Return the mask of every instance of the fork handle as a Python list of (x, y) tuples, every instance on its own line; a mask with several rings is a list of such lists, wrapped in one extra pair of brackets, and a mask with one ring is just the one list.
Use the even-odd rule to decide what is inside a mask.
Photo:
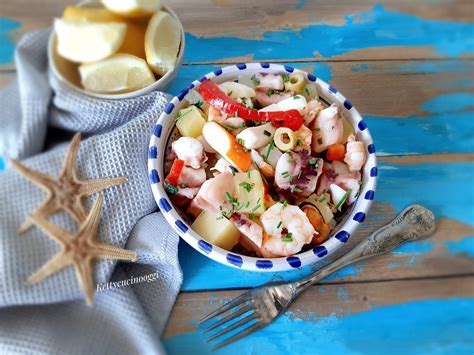
[(340, 269), (348, 265), (358, 261), (389, 252), (405, 242), (418, 240), (426, 238), (432, 235), (435, 230), (435, 220), (434, 215), (431, 211), (420, 205), (411, 205), (403, 210), (397, 217), (387, 224), (374, 232), (367, 238), (360, 243), (353, 249), (327, 266), (304, 278), (292, 284), (294, 292), (298, 294), (311, 285)]

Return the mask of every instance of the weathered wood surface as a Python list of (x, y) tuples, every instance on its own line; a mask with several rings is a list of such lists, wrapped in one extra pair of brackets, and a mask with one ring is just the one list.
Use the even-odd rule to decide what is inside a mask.
[[(469, 277), (441, 278), (370, 282), (371, 283), (322, 284), (314, 286), (300, 296), (285, 314), (266, 328), (252, 336), (219, 351), (218, 354), (252, 353), (298, 353), (302, 354), (369, 353), (379, 354), (386, 353), (430, 353), (431, 348), (436, 353), (463, 353), (472, 348), (474, 339), (471, 333), (474, 328), (473, 315), (470, 308), (474, 303), (474, 277)], [(204, 343), (206, 337), (197, 327), (195, 321), (244, 291), (231, 291), (184, 293), (180, 295), (171, 315), (170, 322), (163, 339), (165, 347), (170, 353), (181, 354), (187, 353), (200, 354), (209, 353), (210, 346)]]
[[(346, 268), (305, 293), (285, 316), (265, 330), (221, 352), (314, 353), (374, 353), (392, 352), (471, 353), (474, 348), (474, 321), (472, 314), (474, 290), (474, 86), (474, 4), (470, 1), (384, 1), (377, 3), (368, 0), (344, 1), (265, 0), (260, 1), (202, 0), (195, 1), (169, 0), (168, 4), (177, 12), (185, 27), (187, 44), (184, 65), (170, 90), (174, 94), (194, 79), (220, 66), (245, 61), (279, 61), (307, 70), (329, 82), (351, 100), (362, 114), (374, 137), (379, 159), (379, 181), (374, 205), (366, 221), (344, 248), (350, 248), (368, 233), (386, 223), (408, 204), (419, 203), (433, 210), (437, 218), (437, 232), (431, 239), (403, 246), (393, 253)], [(286, 273), (261, 274), (231, 269), (209, 260), (182, 242), (180, 246), (180, 259), (184, 273), (183, 293), (179, 297), (165, 333), (165, 346), (170, 353), (209, 353), (201, 334), (192, 332), (197, 319), (244, 289), (273, 280), (291, 280), (309, 273), (314, 266)], [(64, 6), (74, 2), (62, 0), (4, 0), (0, 8), (0, 88), (15, 78), (12, 56), (14, 45), (24, 32), (49, 26), (53, 17), (60, 15)]]

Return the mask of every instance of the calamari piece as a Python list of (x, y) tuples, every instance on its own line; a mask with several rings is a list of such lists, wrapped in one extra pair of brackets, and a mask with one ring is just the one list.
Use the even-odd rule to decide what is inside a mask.
[(210, 169), (214, 174), (215, 175), (226, 172), (231, 173), (232, 173), (232, 170), (231, 165), (227, 160), (223, 158), (219, 158), (214, 166), (215, 167), (210, 168)]
[(250, 99), (256, 96), (255, 90), (252, 88), (242, 84), (235, 82), (225, 82), (219, 85), (219, 86), (222, 91), (225, 92), (226, 95), (235, 100), (241, 98), (245, 98)]
[(262, 214), (260, 219), (266, 234), (262, 244), (262, 254), (270, 253), (271, 255), (282, 256), (288, 256), (293, 255), (301, 251), (302, 247), (306, 244), (310, 243), (313, 238), (317, 233), (304, 212), (299, 207), (291, 205), (284, 205), (280, 203), (276, 203), (268, 209)]
[(195, 205), (204, 210), (208, 210), (215, 213), (219, 213), (222, 209), (226, 210), (230, 209), (230, 204), (226, 197), (226, 192), (233, 196), (234, 190), (233, 177), (232, 173), (224, 172), (213, 178), (207, 179), (202, 185), (197, 195), (193, 201)]
[(356, 141), (354, 134), (348, 137), (348, 141), (346, 145), (346, 153), (344, 158), (344, 162), (348, 165), (350, 171), (354, 172), (356, 171), (360, 171), (366, 160), (365, 147), (362, 141)]
[(213, 121), (221, 123), (225, 121), (228, 117), (228, 116), (226, 113), (222, 112), (213, 106), (209, 106), (208, 119), (208, 121)]
[(197, 139), (190, 137), (181, 137), (172, 143), (172, 150), (177, 157), (185, 162), (185, 165), (197, 169), (199, 169), (202, 165), (207, 159), (207, 158), (204, 152), (203, 146)]
[(258, 149), (264, 146), (269, 144), (272, 140), (275, 133), (275, 127), (271, 123), (267, 123), (262, 125), (253, 127), (246, 128), (242, 131), (236, 136), (237, 140), (247, 149)]
[(273, 104), (265, 107), (258, 111), (264, 112), (285, 111), (296, 110), (304, 116), (306, 112), (307, 108), (307, 103), (305, 98), (301, 95), (295, 95), (290, 97)]
[(334, 104), (329, 107), (319, 112), (314, 125), (312, 144), (312, 148), (316, 153), (320, 153), (327, 149), (328, 146), (338, 143), (342, 143), (343, 133), (343, 124), (342, 119), (339, 115), (339, 108)]
[(281, 190), (289, 190), (293, 193), (308, 196), (315, 191), (319, 177), (322, 173), (323, 161), (321, 158), (312, 158), (309, 154), (305, 153), (287, 152), (280, 157), (275, 169), (275, 183)]
[(255, 75), (255, 77), (258, 81), (258, 85), (256, 85), (256, 89), (262, 89), (269, 90), (267, 89), (279, 90), (283, 90), (284, 88), (284, 82), (282, 76), (278, 74), (270, 74), (272, 73), (266, 74), (259, 73)]

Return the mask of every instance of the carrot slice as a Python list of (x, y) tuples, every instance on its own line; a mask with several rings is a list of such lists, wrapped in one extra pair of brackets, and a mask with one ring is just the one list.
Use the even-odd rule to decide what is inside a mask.
[(335, 160), (342, 161), (344, 160), (345, 152), (345, 148), (343, 144), (333, 144), (328, 147), (327, 154), (326, 156), (328, 160), (333, 161)]

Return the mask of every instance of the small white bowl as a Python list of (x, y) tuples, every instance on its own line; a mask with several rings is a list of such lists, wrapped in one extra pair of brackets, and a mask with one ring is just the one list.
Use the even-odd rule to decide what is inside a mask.
[[(87, 95), (97, 98), (106, 99), (125, 99), (137, 97), (155, 91), (166, 91), (170, 86), (172, 82), (176, 77), (183, 60), (185, 45), (185, 33), (181, 21), (173, 10), (167, 6), (163, 4), (162, 9), (170, 14), (178, 20), (181, 32), (181, 42), (175, 67), (157, 80), (152, 84), (142, 89), (127, 93), (115, 94), (104, 94), (89, 92), (82, 87), (78, 68), (79, 64), (70, 61), (60, 56), (57, 52), (57, 37), (54, 30), (51, 33), (48, 44), (48, 51), (49, 67), (55, 77), (72, 89), (81, 93)], [(83, 7), (103, 8), (103, 5), (97, 1), (85, 1), (78, 4), (78, 6)]]
[[(312, 74), (284, 65), (264, 63), (247, 63), (225, 67), (214, 71), (193, 82), (172, 99), (159, 118), (151, 136), (148, 154), (148, 165), (149, 177), (153, 194), (160, 209), (168, 222), (185, 241), (202, 254), (216, 261), (229, 266), (242, 269), (263, 272), (292, 270), (316, 262), (330, 255), (344, 245), (360, 224), (364, 222), (374, 197), (377, 177), (377, 165), (373, 141), (366, 124), (356, 109), (344, 96), (333, 87)], [(167, 144), (175, 126), (175, 117), (177, 113), (186, 103), (185, 99), (190, 89), (197, 88), (204, 80), (209, 79), (217, 83), (232, 80), (236, 80), (239, 74), (253, 75), (259, 72), (268, 73), (284, 73), (301, 72), (306, 76), (307, 80), (316, 84), (320, 96), (330, 104), (335, 103), (344, 108), (342, 113), (354, 127), (357, 139), (363, 142), (367, 150), (368, 158), (362, 170), (362, 183), (359, 196), (347, 214), (345, 220), (338, 225), (326, 242), (307, 251), (290, 257), (272, 258), (256, 258), (234, 253), (211, 244), (191, 229), (171, 202), (161, 183), (164, 179), (164, 160)]]

